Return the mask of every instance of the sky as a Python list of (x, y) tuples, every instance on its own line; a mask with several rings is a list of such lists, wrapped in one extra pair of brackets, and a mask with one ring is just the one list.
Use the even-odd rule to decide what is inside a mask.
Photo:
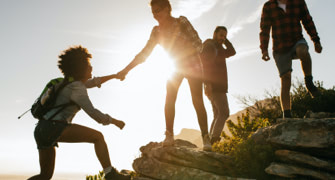
[[(120, 1), (102, 0), (61, 0), (55, 1), (33, 0), (0, 0), (0, 46), (2, 69), (0, 73), (1, 94), (0, 113), (0, 174), (34, 174), (39, 172), (38, 153), (33, 136), (33, 131), (37, 121), (29, 112), (20, 119), (16, 118), (30, 108), (32, 104), (48, 81), (53, 78), (62, 76), (57, 66), (58, 56), (63, 50), (75, 45), (86, 47), (92, 55), (93, 76), (102, 76), (116, 73), (126, 66), (143, 47), (148, 39), (153, 26), (158, 25), (152, 16), (148, 0), (124, 0)], [(132, 169), (132, 161), (141, 155), (138, 148), (152, 141), (160, 142), (164, 139), (165, 124), (164, 115), (165, 83), (173, 68), (170, 58), (161, 47), (157, 46), (147, 61), (132, 70), (124, 81), (110, 80), (98, 88), (88, 89), (89, 97), (96, 108), (127, 123), (123, 131), (114, 126), (103, 126), (98, 124), (81, 110), (75, 117), (72, 122), (93, 128), (103, 133), (108, 146), (112, 164), (118, 169)], [(228, 37), (238, 53), (227, 60), (229, 91), (228, 96), (231, 115), (244, 108), (239, 104), (237, 96), (252, 96), (262, 98), (266, 90), (278, 92), (280, 87), (280, 79), (272, 55), (270, 61), (266, 62), (261, 59), (261, 52), (259, 48), (259, 26), (262, 7), (266, 0), (171, 0), (173, 17), (183, 15), (189, 19), (203, 41), (211, 37), (216, 26), (223, 25), (228, 28)], [(305, 0), (315, 23), (324, 49), (321, 54), (315, 53), (313, 43), (304, 31), (304, 35), (309, 45), (313, 63), (313, 72), (314, 80), (322, 81), (325, 88), (332, 88), (335, 84), (334, 74), (335, 58), (331, 51), (335, 51), (334, 20), (335, 14), (333, 10), (335, 0)], [(55, 173), (65, 172), (70, 173), (93, 174), (102, 169), (95, 155), (93, 144), (70, 144), (60, 143), (57, 153)], [(199, 129), (187, 82), (183, 81), (178, 95), (174, 130), (177, 135), (182, 128)], [(293, 62), (293, 80), (303, 80), (303, 75), (299, 60)], [(209, 125), (212, 121), (211, 106), (207, 98), (204, 98)], [(271, 52), (272, 42), (268, 50)]]

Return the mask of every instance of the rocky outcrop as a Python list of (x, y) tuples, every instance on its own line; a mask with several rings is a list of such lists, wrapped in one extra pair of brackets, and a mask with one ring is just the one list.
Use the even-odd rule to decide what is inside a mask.
[(315, 179), (335, 179), (335, 118), (314, 119), (310, 118), (304, 119), (295, 118), (293, 119), (279, 119), (275, 125), (259, 129), (252, 137), (256, 143), (263, 144), (270, 144), (278, 150), (275, 153), (277, 160), (270, 165), (266, 170), (267, 173), (286, 178), (292, 178), (307, 177)]
[[(275, 157), (273, 161), (263, 172), (267, 172), (272, 179), (280, 180), (285, 179), (310, 179), (335, 180), (335, 118), (322, 118), (306, 118), (278, 119), (276, 124), (260, 129), (253, 134), (252, 138), (256, 144), (264, 144), (271, 145), (275, 152)], [(133, 161), (133, 168), (139, 176), (136, 180), (213, 180), (242, 179), (237, 177), (245, 176), (236, 173), (235, 166), (232, 157), (213, 152), (207, 152), (203, 151), (193, 144), (184, 140), (176, 140), (175, 146), (167, 147), (162, 147), (161, 143), (152, 142), (140, 148), (141, 156)]]
[(335, 178), (335, 176), (329, 173), (325, 172), (321, 172), (317, 170), (307, 168), (303, 168), (303, 167), (286, 164), (280, 163), (271, 163), (271, 165), (265, 169), (266, 172), (270, 174), (276, 175), (282, 177), (293, 179), (298, 177), (299, 176), (304, 177), (307, 179), (317, 179), (330, 180), (334, 180)]
[(164, 180), (213, 180), (239, 179), (229, 177), (233, 171), (233, 166), (231, 157), (223, 155), (218, 153), (202, 151), (193, 144), (183, 140), (178, 139), (173, 147), (162, 147), (161, 143), (152, 142), (147, 145), (140, 148), (141, 153), (141, 157), (134, 160), (133, 165), (133, 169), (138, 173), (148, 178)]

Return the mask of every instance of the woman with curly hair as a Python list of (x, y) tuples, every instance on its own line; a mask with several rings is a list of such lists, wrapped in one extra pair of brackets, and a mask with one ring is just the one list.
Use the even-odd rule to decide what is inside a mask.
[(105, 125), (113, 124), (121, 129), (125, 126), (124, 122), (113, 118), (109, 115), (101, 112), (92, 105), (87, 93), (87, 88), (98, 87), (103, 83), (111, 79), (116, 78), (116, 75), (112, 75), (92, 78), (92, 67), (90, 63), (90, 59), (92, 55), (88, 53), (87, 49), (80, 46), (75, 46), (64, 51), (59, 57), (58, 66), (64, 76), (64, 80), (59, 84), (66, 83), (68, 84), (62, 89), (61, 89), (56, 99), (55, 106), (72, 102), (72, 105), (67, 106), (54, 116), (52, 115), (59, 110), (57, 108), (53, 108), (40, 119), (34, 131), (34, 135), (39, 152), (40, 174), (34, 176), (28, 179), (31, 180), (43, 180), (50, 179), (53, 175), (54, 171), (56, 150), (54, 146), (58, 146), (58, 142), (73, 143), (80, 143), (84, 142), (89, 143), (93, 143), (97, 157), (104, 170), (106, 180), (113, 179), (118, 179), (123, 180), (130, 179), (130, 177), (119, 173), (111, 164), (109, 155), (107, 145), (101, 132), (84, 126), (72, 123), (72, 119), (79, 110), (82, 109), (93, 119), (99, 123)]

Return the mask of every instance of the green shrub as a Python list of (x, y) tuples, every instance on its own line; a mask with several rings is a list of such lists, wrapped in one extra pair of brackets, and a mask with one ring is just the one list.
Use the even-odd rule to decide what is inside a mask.
[(237, 124), (235, 124), (230, 120), (227, 121), (228, 130), (229, 130), (232, 135), (233, 136), (228, 136), (223, 130), (221, 136), (225, 138), (223, 142), (214, 144), (213, 149), (214, 151), (219, 152), (226, 154), (228, 154), (235, 150), (237, 145), (243, 142), (249, 138), (256, 130), (262, 127), (265, 127), (269, 125), (268, 119), (266, 118), (255, 118), (251, 119), (249, 111), (248, 112), (247, 110), (246, 115), (242, 114), (242, 117), (237, 117)]
[[(308, 110), (315, 112), (326, 112), (335, 113), (335, 87), (329, 89), (325, 89), (322, 82), (316, 81), (315, 83), (321, 94), (322, 95), (313, 99), (309, 94), (306, 89), (304, 84), (302, 81), (296, 80), (292, 85), (290, 96), (291, 96), (291, 108), (292, 116), (298, 118), (303, 118)], [(265, 96), (262, 100), (248, 96), (246, 97), (239, 97), (240, 102), (246, 106), (249, 110), (252, 117), (268, 118), (270, 124), (274, 124), (277, 118), (282, 118), (282, 112), (280, 102), (279, 93), (275, 91), (266, 91)]]
[[(99, 173), (95, 175), (88, 175), (86, 176), (86, 180), (105, 180), (104, 175), (105, 175), (103, 171), (99, 171)], [(133, 171), (130, 171), (126, 173), (129, 173), (131, 177), (139, 177), (139, 173), (138, 175), (137, 173)]]
[(96, 175), (88, 175), (86, 176), (86, 180), (105, 180), (104, 176), (104, 172), (102, 171), (98, 171), (100, 172)]
[(263, 170), (273, 161), (274, 155), (274, 151), (270, 145), (259, 145), (253, 142), (250, 138), (253, 133), (258, 129), (269, 125), (268, 119), (258, 118), (251, 118), (248, 110), (245, 116), (243, 113), (242, 116), (237, 118), (237, 124), (235, 124), (230, 120), (227, 122), (228, 128), (232, 135), (233, 136), (228, 136), (223, 131), (222, 136), (224, 137), (224, 141), (217, 143), (213, 144), (213, 151), (222, 153), (227, 154), (233, 157), (235, 166), (234, 168), (236, 176), (241, 177), (263, 179), (268, 179), (268, 175)]
[(265, 179), (269, 179), (270, 176), (265, 173), (265, 168), (269, 166), (274, 160), (274, 149), (270, 146), (272, 145), (261, 145), (257, 144), (250, 138), (238, 144), (237, 145), (234, 151), (231, 152), (231, 154), (234, 158), (234, 160), (236, 167), (236, 173), (241, 176), (248, 177), (246, 178)]
[(299, 82), (293, 85), (293, 89), (291, 97), (292, 107), (292, 113), (293, 117), (304, 117), (304, 116), (308, 110), (310, 110), (314, 112), (328, 112), (332, 113), (335, 112), (335, 87), (328, 89), (323, 88), (323, 83), (317, 81), (316, 84), (321, 94), (321, 96), (315, 98), (311, 98), (302, 82)]

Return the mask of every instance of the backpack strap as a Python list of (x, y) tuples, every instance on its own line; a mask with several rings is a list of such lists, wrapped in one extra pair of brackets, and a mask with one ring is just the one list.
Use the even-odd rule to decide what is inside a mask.
[(52, 108), (53, 109), (60, 107), (61, 107), (61, 108), (57, 110), (54, 114), (47, 119), (45, 120), (51, 120), (53, 118), (59, 113), (67, 107), (71, 105), (75, 105), (79, 106), (77, 104), (72, 101), (71, 102), (59, 105)]
[[(54, 114), (47, 119), (45, 120), (51, 120), (53, 118), (59, 113), (67, 107), (71, 105), (77, 105), (75, 106), (79, 107), (76, 103), (71, 100), (69, 101), (71, 102), (62, 104), (52, 107), (50, 110), (61, 107), (61, 108), (57, 110)], [(55, 94), (57, 100), (58, 95), (63, 88), (69, 84), (73, 82), (70, 82), (65, 78), (58, 88), (57, 87)]]

